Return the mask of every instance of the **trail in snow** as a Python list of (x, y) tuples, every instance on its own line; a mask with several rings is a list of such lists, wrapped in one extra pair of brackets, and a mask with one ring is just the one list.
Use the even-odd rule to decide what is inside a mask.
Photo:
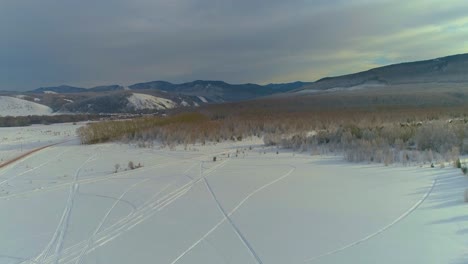
[(262, 264), (264, 263), (262, 261), (251, 245), (230, 217), (225, 211), (224, 209), (217, 198), (210, 185), (206, 178), (204, 178), (204, 182), (212, 197), (216, 203), (219, 210), (220, 210), (224, 217), (223, 219), (227, 219), (236, 234), (244, 245), (249, 251), (252, 256), (256, 261), (257, 263)]
[(65, 153), (71, 151), (69, 150), (65, 150), (59, 153), (59, 154), (35, 167), (29, 169), (23, 172), (16, 174), (15, 174), (11, 177), (0, 182), (0, 186), (5, 183), (10, 181), (20, 176), (22, 176), (28, 173), (36, 170), (50, 163), (60, 157)]
[[(296, 168), (292, 166), (293, 168), (288, 172), (282, 176), (277, 179), (262, 186), (258, 188), (247, 196), (232, 209), (227, 215), (227, 216), (231, 216), (248, 200), (257, 193), (266, 188), (290, 176), (296, 169)], [(222, 220), (221, 220), (214, 226), (204, 234), (201, 238), (196, 241), (189, 247), (173, 260), (170, 264), (175, 264), (194, 248), (210, 235), (212, 233), (222, 224), (228, 219), (225, 215)]]
[(76, 262), (77, 264), (82, 263), (83, 256), (87, 253), (87, 249), (90, 247), (93, 237), (97, 235), (106, 221), (108, 217), (112, 211), (128, 192), (135, 188), (137, 185), (141, 184), (150, 180), (151, 179), (145, 179), (140, 181), (136, 183), (127, 188), (116, 200), (113, 205), (112, 205), (99, 223), (97, 227), (93, 233), (89, 238), (85, 246), (79, 256)]
[(54, 263), (58, 263), (58, 258), (61, 253), (63, 242), (64, 237), (69, 224), (70, 215), (74, 200), (76, 194), (79, 186), (78, 179), (81, 169), (88, 163), (98, 155), (94, 153), (94, 155), (90, 157), (76, 170), (73, 184), (70, 188), (68, 199), (61, 218), (56, 230), (52, 238), (49, 243), (46, 247), (35, 259), (32, 259), (29, 261), (43, 263), (46, 258), (50, 255), (55, 243), (54, 255), (58, 257), (54, 261)]
[[(150, 166), (141, 168), (137, 170), (133, 170), (122, 172), (114, 173), (108, 176), (79, 180), (78, 179), (77, 183), (82, 184), (88, 184), (113, 179), (119, 179), (126, 175), (139, 174), (142, 172), (147, 171), (158, 168), (161, 168), (172, 165), (179, 164), (187, 161), (200, 159), (212, 156), (230, 152), (231, 151), (219, 151), (200, 156), (196, 158), (185, 158), (181, 160), (178, 160), (164, 163)], [(54, 186), (28, 191), (20, 192), (8, 195), (0, 196), (0, 200), (7, 200), (12, 198), (28, 196), (28, 195), (41, 194), (45, 192), (53, 191), (68, 187), (68, 186), (73, 184), (73, 182), (66, 182), (68, 183), (56, 184)]]
[[(191, 189), (196, 184), (202, 180), (202, 178), (198, 178), (187, 183), (173, 191), (154, 201), (151, 199), (132, 214), (129, 215), (123, 218), (108, 228), (99, 232), (92, 238), (91, 243), (88, 247), (87, 252), (91, 252), (115, 239), (116, 238), (132, 229), (139, 224), (151, 217), (156, 213), (172, 203), (181, 197)], [(72, 263), (76, 262), (84, 248), (87, 246), (87, 241), (83, 241), (64, 250), (62, 254), (58, 257), (54, 254), (46, 258), (42, 263), (53, 263), (57, 257), (61, 264), (62, 263)], [(228, 160), (226, 160), (213, 167), (207, 171), (204, 177), (211, 174), (217, 169), (223, 167)], [(157, 197), (163, 190), (161, 192), (156, 194), (155, 197)]]
[(433, 190), (437, 182), (437, 178), (433, 180), (432, 184), (429, 189), (421, 199), (409, 209), (392, 222), (384, 227), (373, 233), (361, 239), (344, 246), (340, 248), (326, 253), (315, 257), (304, 260), (304, 262), (312, 262), (324, 257), (335, 254), (355, 246), (364, 242), (382, 233), (396, 224), (405, 218), (413, 212), (423, 203)]

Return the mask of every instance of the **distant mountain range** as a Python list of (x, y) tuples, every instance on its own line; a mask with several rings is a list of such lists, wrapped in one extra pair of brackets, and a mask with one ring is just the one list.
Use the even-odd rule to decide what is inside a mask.
[(276, 84), (261, 85), (248, 83), (246, 84), (231, 84), (221, 81), (210, 81), (199, 80), (180, 84), (175, 84), (164, 81), (155, 81), (135, 84), (128, 87), (117, 85), (101, 86), (90, 88), (83, 88), (64, 85), (53, 87), (43, 87), (30, 91), (30, 93), (56, 93), (60, 94), (83, 93), (93, 93), (110, 92), (130, 90), (136, 91), (143, 90), (156, 90), (176, 95), (199, 96), (203, 97), (209, 102), (228, 102), (246, 100), (278, 93), (282, 93), (297, 89), (312, 84), (309, 82), (299, 82)]
[(50, 87), (42, 87), (28, 92), (33, 93), (60, 93), (64, 94), (69, 93), (73, 93), (94, 92), (102, 92), (117, 91), (126, 89), (123, 86), (117, 85), (99, 86), (91, 88), (86, 88), (76, 87), (65, 85), (60, 85), (62, 86)]
[(295, 92), (302, 91), (320, 91), (333, 89), (337, 90), (342, 89), (354, 89), (378, 87), (388, 87), (400, 85), (417, 84), (430, 84), (464, 83), (468, 83), (468, 54), (461, 54), (428, 60), (396, 64), (380, 67), (357, 73), (334, 77), (330, 77), (324, 78), (305, 86), (296, 89)]
[(160, 81), (141, 83), (129, 86), (130, 89), (135, 90), (140, 90), (155, 89), (171, 93), (182, 94), (192, 96), (201, 96), (205, 98), (210, 102), (228, 102), (246, 100), (274, 94), (287, 92), (310, 84), (312, 83), (299, 82), (279, 84), (260, 85), (251, 83), (243, 84), (231, 84), (221, 81), (203, 81), (199, 80), (197, 81), (179, 84), (174, 84), (166, 82)]
[(55, 87), (42, 87), (25, 93), (11, 92), (1, 92), (0, 95), (11, 96), (48, 106), (55, 112), (90, 113), (152, 112), (163, 112), (169, 109), (181, 107), (197, 107), (205, 104), (243, 101), (272, 96), (276, 98), (288, 97), (300, 94), (307, 94), (312, 97), (315, 93), (325, 93), (341, 91), (348, 91), (371, 89), (382, 91), (399, 91), (416, 90), (424, 92), (443, 90), (456, 85), (463, 91), (468, 87), (468, 54), (461, 54), (429, 60), (396, 64), (372, 69), (357, 73), (334, 77), (327, 77), (314, 82), (297, 82), (261, 85), (249, 83), (245, 84), (231, 84), (221, 81), (215, 81), (199, 80), (191, 82), (176, 84), (164, 81), (154, 81), (134, 84), (127, 87), (119, 85), (109, 85), (86, 88), (63, 85)]
[(18, 93), (3, 93), (3, 95), (19, 97), (23, 100), (42, 104), (50, 107), (54, 112), (69, 113), (142, 113), (164, 112), (169, 109), (183, 107), (196, 107), (210, 103), (232, 102), (253, 99), (274, 94), (283, 93), (297, 89), (312, 83), (300, 82), (262, 85), (254, 84), (231, 84), (221, 81), (205, 81), (200, 80), (179, 84), (175, 84), (163, 81), (157, 81), (135, 84), (128, 87), (117, 85), (100, 86), (87, 88), (64, 85), (53, 87), (42, 87), (22, 94)]

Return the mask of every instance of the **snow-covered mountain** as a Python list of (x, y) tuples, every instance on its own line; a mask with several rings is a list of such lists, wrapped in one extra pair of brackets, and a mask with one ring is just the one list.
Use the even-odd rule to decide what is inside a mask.
[(177, 104), (173, 101), (165, 98), (153, 96), (151, 95), (138, 93), (134, 93), (129, 97), (128, 98), (128, 106), (136, 110), (153, 109), (161, 110), (166, 109), (171, 109), (177, 106)]
[(17, 116), (40, 115), (51, 115), (53, 111), (50, 107), (18, 98), (7, 96), (0, 96), (0, 116)]

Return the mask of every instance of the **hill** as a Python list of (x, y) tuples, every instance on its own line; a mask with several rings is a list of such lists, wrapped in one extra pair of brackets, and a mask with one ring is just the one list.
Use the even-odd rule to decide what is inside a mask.
[(250, 83), (244, 84), (231, 84), (221, 81), (214, 81), (199, 80), (180, 84), (174, 84), (163, 81), (156, 81), (136, 84), (129, 86), (130, 89), (135, 90), (143, 90), (154, 89), (171, 93), (203, 97), (208, 102), (230, 102), (247, 100), (278, 93), (282, 93), (296, 89), (308, 84), (310, 83), (299, 82), (280, 84), (259, 85)]
[(21, 99), (8, 96), (0, 96), (0, 116), (18, 116), (41, 115), (52, 115), (52, 110), (50, 107), (40, 104)]
[(295, 90), (295, 92), (302, 91), (317, 91), (335, 89), (348, 89), (350, 88), (357, 89), (377, 87), (384, 87), (414, 84), (432, 84), (463, 83), (468, 83), (468, 54), (461, 54), (428, 60), (396, 64), (380, 67), (357, 73), (334, 77), (326, 77), (304, 87)]

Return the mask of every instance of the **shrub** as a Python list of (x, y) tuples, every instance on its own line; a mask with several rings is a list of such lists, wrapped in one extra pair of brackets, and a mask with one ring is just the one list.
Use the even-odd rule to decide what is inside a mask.
[(130, 170), (134, 170), (135, 169), (135, 165), (134, 165), (133, 161), (129, 161), (128, 166), (128, 167)]
[(468, 168), (466, 167), (461, 167), (461, 171), (464, 172), (462, 173), (466, 175), (468, 171)]
[(468, 203), (468, 189), (465, 189), (464, 194), (464, 202), (467, 203)]
[(455, 161), (454, 166), (457, 168), (461, 168), (461, 163), (459, 158)]

